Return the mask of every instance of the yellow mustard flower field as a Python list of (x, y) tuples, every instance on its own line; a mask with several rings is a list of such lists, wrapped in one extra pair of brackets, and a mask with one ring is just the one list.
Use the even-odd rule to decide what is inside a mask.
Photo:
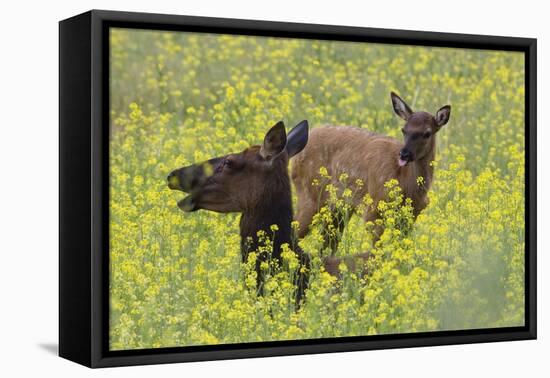
[[(524, 325), (524, 264), (525, 234), (524, 61), (521, 53), (509, 52), (173, 32), (110, 29), (110, 316), (109, 337), (112, 350), (268, 341), (518, 326)], [(317, 227), (299, 243), (312, 257), (311, 280), (303, 305), (297, 310), (293, 301), (293, 282), (290, 273), (295, 257), (292, 251), (284, 250), (283, 257), (290, 269), (280, 269), (267, 276), (264, 296), (256, 295), (254, 261), (241, 262), (239, 214), (220, 214), (203, 210), (186, 214), (175, 206), (183, 194), (169, 190), (165, 177), (174, 169), (261, 143), (268, 129), (282, 119), (288, 129), (306, 118), (312, 128), (328, 124), (357, 126), (401, 139), (402, 120), (394, 114), (389, 95), (394, 90), (415, 110), (434, 112), (444, 104), (452, 104), (451, 120), (438, 132), (434, 182), (429, 192), (429, 205), (413, 223), (412, 207), (393, 180), (386, 183), (387, 199), (377, 205), (385, 231), (374, 245), (371, 226), (354, 215), (344, 232), (336, 255), (343, 256), (369, 250), (374, 256), (364, 277), (347, 270), (339, 280), (322, 270), (322, 228)], [(330, 203), (345, 210), (347, 191), (340, 197), (333, 191)], [(313, 222), (319, 225), (328, 214), (322, 211)]]

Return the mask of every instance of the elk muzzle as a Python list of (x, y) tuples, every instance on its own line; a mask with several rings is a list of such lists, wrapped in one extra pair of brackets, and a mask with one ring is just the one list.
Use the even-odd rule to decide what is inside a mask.
[(219, 158), (215, 158), (202, 163), (191, 165), (172, 171), (167, 178), (168, 187), (173, 190), (181, 191), (190, 194), (176, 204), (182, 210), (188, 212), (195, 211), (200, 208), (199, 203), (200, 199), (203, 195), (209, 180), (215, 172), (215, 168), (219, 163), (221, 159)]
[(181, 168), (173, 171), (168, 175), (167, 179), (168, 183), (168, 187), (173, 190), (177, 190), (185, 192), (190, 192), (196, 187), (200, 184), (201, 179), (203, 176), (203, 168), (199, 165), (192, 165), (190, 166)]
[(404, 148), (400, 150), (399, 154), (399, 158), (398, 163), (400, 167), (402, 167), (406, 165), (410, 162), (414, 160), (414, 156), (413, 156), (412, 152), (405, 148)]

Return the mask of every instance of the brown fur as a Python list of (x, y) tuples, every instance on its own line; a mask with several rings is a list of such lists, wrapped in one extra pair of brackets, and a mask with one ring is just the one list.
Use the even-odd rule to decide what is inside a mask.
[(372, 258), (372, 256), (369, 252), (352, 255), (349, 255), (341, 258), (333, 256), (327, 256), (323, 258), (323, 264), (325, 271), (336, 278), (340, 279), (342, 275), (342, 270), (341, 272), (340, 266), (343, 262), (348, 271), (353, 272), (362, 276), (367, 275), (367, 266), (366, 266), (368, 259)]
[[(433, 167), (430, 163), (435, 159), (435, 150), (436, 146), (435, 133), (447, 122), (451, 107), (446, 106), (440, 109), (435, 117), (425, 112), (414, 113), (403, 101), (404, 108), (394, 109), (407, 122), (404, 128), (406, 143), (390, 137), (373, 133), (356, 127), (346, 126), (328, 126), (311, 129), (309, 137), (309, 141), (304, 150), (293, 158), (291, 176), (296, 188), (298, 203), (296, 219), (300, 224), (299, 238), (303, 238), (308, 233), (314, 214), (327, 204), (328, 195), (321, 187), (311, 185), (314, 180), (323, 181), (319, 173), (320, 167), (325, 167), (332, 178), (331, 183), (337, 187), (343, 186), (339, 181), (340, 174), (345, 173), (349, 175), (347, 182), (353, 191), (352, 203), (356, 207), (366, 194), (371, 195), (375, 205), (386, 196), (384, 183), (392, 179), (397, 179), (405, 197), (412, 198), (415, 217), (428, 205), (427, 192), (433, 181)], [(365, 221), (373, 221), (380, 216), (374, 209), (361, 215)], [(404, 151), (408, 151), (410, 160), (404, 167), (397, 164)], [(334, 253), (338, 244), (327, 240), (325, 245), (331, 245)], [(361, 188), (353, 185), (359, 178), (364, 184)], [(420, 185), (416, 182), (419, 176), (424, 177), (424, 184)], [(392, 99), (396, 98), (402, 101), (397, 95), (392, 94)], [(379, 236), (382, 230), (378, 229), (375, 236)], [(340, 230), (346, 225), (340, 224)]]

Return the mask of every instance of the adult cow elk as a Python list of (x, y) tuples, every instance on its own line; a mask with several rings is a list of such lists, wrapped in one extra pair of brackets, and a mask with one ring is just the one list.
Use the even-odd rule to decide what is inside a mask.
[[(302, 238), (309, 232), (313, 217), (323, 206), (327, 206), (331, 212), (332, 225), (340, 236), (343, 231), (347, 221), (338, 210), (330, 207), (325, 189), (312, 185), (313, 181), (322, 182), (319, 172), (323, 166), (331, 177), (330, 183), (342, 190), (342, 184), (338, 179), (343, 172), (349, 176), (348, 182), (353, 184), (359, 181), (362, 185), (352, 186), (354, 193), (351, 199), (352, 214), (366, 194), (370, 195), (375, 204), (361, 215), (365, 221), (374, 221), (380, 217), (376, 204), (385, 197), (385, 182), (396, 178), (404, 196), (411, 199), (415, 218), (427, 205), (427, 191), (432, 184), (434, 169), (431, 163), (435, 159), (436, 141), (436, 133), (449, 121), (451, 105), (442, 106), (434, 115), (424, 111), (415, 112), (396, 94), (392, 92), (391, 98), (394, 112), (406, 122), (402, 130), (404, 141), (371, 132), (361, 128), (346, 126), (327, 126), (312, 129), (307, 147), (293, 159), (292, 178), (296, 188), (298, 200), (296, 218), (300, 225), (298, 237)], [(334, 254), (338, 246), (338, 235), (334, 236), (325, 236), (325, 247), (329, 247)], [(377, 226), (374, 236), (376, 240), (384, 230)]]
[(258, 292), (262, 295), (265, 278), (260, 264), (271, 258), (281, 262), (282, 245), (287, 243), (291, 249), (297, 253), (299, 261), (295, 283), (297, 287), (296, 303), (300, 304), (308, 284), (310, 263), (309, 256), (301, 251), (296, 244), (291, 225), (293, 215), (292, 208), (290, 179), (288, 173), (288, 165), (289, 159), (304, 148), (308, 139), (308, 121), (303, 121), (290, 131), (287, 137), (283, 122), (279, 122), (268, 131), (264, 138), (263, 144), (252, 146), (239, 153), (232, 153), (200, 163), (174, 170), (168, 177), (169, 188), (189, 193), (185, 198), (178, 202), (178, 207), (185, 212), (191, 212), (203, 209), (221, 213), (241, 212), (240, 224), (241, 248), (242, 261), (246, 263), (250, 252), (259, 250), (263, 243), (258, 234), (260, 230), (271, 236), (272, 225), (278, 226), (272, 241), (272, 250), (270, 254), (260, 253), (256, 261), (257, 283)]

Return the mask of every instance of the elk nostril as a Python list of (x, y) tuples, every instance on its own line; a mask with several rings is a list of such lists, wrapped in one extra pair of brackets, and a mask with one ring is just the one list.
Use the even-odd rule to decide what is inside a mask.
[(177, 176), (174, 172), (172, 172), (168, 175), (167, 179), (169, 188), (174, 189), (179, 187), (179, 180)]

